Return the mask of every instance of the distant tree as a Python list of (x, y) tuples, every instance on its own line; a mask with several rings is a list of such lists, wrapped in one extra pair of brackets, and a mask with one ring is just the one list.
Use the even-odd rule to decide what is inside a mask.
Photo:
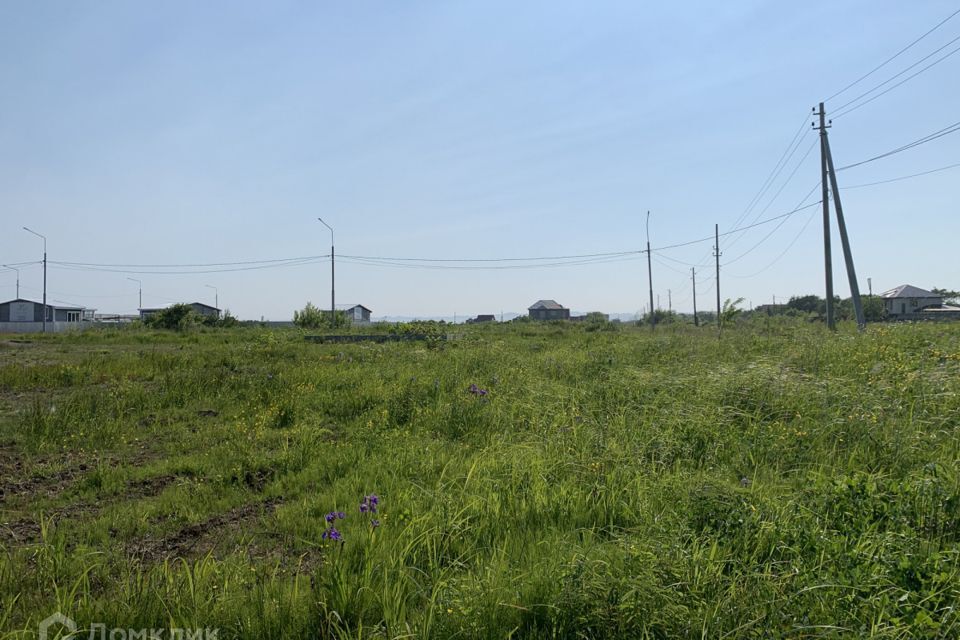
[(202, 324), (206, 326), (213, 327), (230, 328), (238, 326), (239, 322), (237, 318), (231, 314), (229, 310), (225, 310), (221, 315), (207, 315), (202, 317)]
[(335, 311), (331, 321), (330, 311), (323, 311), (308, 301), (303, 309), (294, 312), (293, 322), (298, 326), (302, 328), (314, 329), (323, 328), (340, 328), (348, 325), (349, 321), (346, 315), (343, 311)]
[(825, 300), (816, 295), (811, 294), (809, 295), (791, 297), (787, 303), (788, 308), (803, 312), (816, 314), (821, 317), (825, 314)]
[(739, 305), (743, 303), (745, 299), (742, 297), (735, 300), (726, 299), (721, 310), (720, 321), (722, 327), (733, 321), (743, 312), (743, 309), (739, 308)]
[(190, 305), (181, 303), (175, 304), (150, 315), (145, 321), (146, 325), (153, 328), (182, 331), (189, 327), (200, 323), (203, 319), (193, 309)]
[(885, 320), (887, 316), (886, 307), (883, 299), (878, 296), (862, 296), (862, 302), (865, 319), (869, 322), (877, 322)]
[(960, 292), (957, 291), (934, 287), (930, 290), (934, 293), (943, 297), (945, 302), (950, 303), (956, 303), (960, 302)]
[[(656, 324), (671, 324), (679, 321), (679, 315), (674, 311), (670, 310), (656, 309), (653, 313), (653, 319)], [(643, 315), (643, 318), (637, 323), (641, 325), (649, 325), (651, 320), (649, 312)]]

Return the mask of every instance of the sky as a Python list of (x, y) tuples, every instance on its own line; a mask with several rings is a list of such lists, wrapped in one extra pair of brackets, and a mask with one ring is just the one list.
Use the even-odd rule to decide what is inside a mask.
[[(287, 320), (307, 302), (330, 306), (330, 233), (317, 217), (334, 227), (337, 306), (362, 303), (377, 316), (446, 316), (523, 311), (537, 299), (554, 299), (575, 311), (642, 312), (648, 300), (646, 230), (648, 210), (655, 296), (662, 308), (692, 309), (691, 264), (696, 266), (698, 309), (716, 305), (713, 241), (707, 240), (720, 225), (720, 296), (755, 305), (824, 290), (819, 148), (810, 109), (874, 69), (958, 9), (956, 1), (736, 2), (264, 2), (38, 2), (0, 2), (0, 263), (20, 265), (21, 298), (41, 299), (43, 242), (22, 226), (47, 236), (49, 299), (113, 313), (134, 313), (141, 283), (145, 308), (183, 301), (217, 302), (242, 319)], [(960, 163), (960, 132), (836, 174), (860, 286), (878, 292), (903, 284), (960, 289), (960, 261), (953, 252), (960, 229), (960, 167), (879, 185), (859, 186)], [(951, 56), (847, 115), (842, 106), (880, 84), (854, 107), (955, 49), (956, 43), (892, 80), (881, 84), (960, 35), (960, 14), (880, 69), (826, 104), (831, 146), (837, 168), (871, 158), (960, 121), (960, 55)], [(835, 291), (850, 295), (835, 221), (833, 231)], [(0, 300), (15, 297), (15, 272), (0, 270)], [(809, 208), (738, 233), (730, 231), (810, 204)], [(622, 255), (555, 260), (553, 256)]]

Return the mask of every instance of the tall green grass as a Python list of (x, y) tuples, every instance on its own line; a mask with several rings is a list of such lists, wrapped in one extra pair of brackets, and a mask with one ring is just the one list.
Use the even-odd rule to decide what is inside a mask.
[[(13, 489), (4, 494), (0, 568), (0, 624), (13, 637), (30, 633), (56, 609), (82, 623), (124, 628), (219, 627), (221, 637), (484, 638), (956, 637), (960, 596), (960, 326), (884, 324), (859, 335), (849, 326), (834, 335), (813, 324), (761, 321), (727, 330), (720, 340), (712, 328), (670, 327), (591, 331), (576, 325), (476, 326), (445, 342), (322, 345), (307, 343), (300, 332), (248, 328), (178, 334), (124, 330), (52, 338), (0, 351), (0, 459)], [(342, 543), (322, 539), (330, 511), (344, 511)], [(358, 508), (361, 499), (374, 491), (381, 496), (378, 528)], [(468, 393), (472, 383), (488, 394)]]

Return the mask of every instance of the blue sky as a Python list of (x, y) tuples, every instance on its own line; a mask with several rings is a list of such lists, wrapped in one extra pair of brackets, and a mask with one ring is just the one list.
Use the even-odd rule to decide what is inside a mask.
[[(24, 224), (47, 236), (50, 261), (108, 264), (204, 264), (328, 254), (330, 233), (315, 218), (320, 215), (335, 228), (338, 255), (432, 258), (510, 258), (636, 251), (644, 248), (647, 209), (655, 249), (733, 229), (816, 103), (863, 75), (958, 8), (955, 2), (914, 2), (783, 3), (491, 2), (252, 3), (6, 2), (0, 6), (0, 263), (20, 263), (40, 258), (41, 241), (20, 229)], [(960, 168), (902, 181), (844, 191), (844, 187), (912, 174), (960, 162), (959, 133), (838, 175), (861, 287), (880, 291), (901, 284), (960, 288), (960, 263), (951, 252), (960, 227), (956, 208)], [(337, 261), (337, 301), (366, 304), (376, 315), (466, 315), (522, 310), (539, 298), (553, 298), (578, 311), (640, 312), (647, 299), (645, 255), (612, 262), (523, 269), (427, 269)], [(215, 285), (222, 305), (243, 318), (287, 319), (307, 301), (329, 305), (329, 263), (325, 261), (297, 266), (217, 273), (137, 274), (135, 266), (99, 271), (49, 267), (49, 297), (112, 312), (130, 312), (137, 307), (137, 277), (143, 281), (145, 307), (196, 300), (212, 302)], [(822, 226), (817, 206), (775, 223), (721, 239), (721, 294), (755, 303), (823, 290)], [(874, 156), (956, 122), (960, 104), (959, 54), (834, 122), (830, 139), (838, 167)], [(675, 309), (691, 309), (689, 266), (698, 263), (698, 307), (715, 304), (710, 241), (654, 253), (654, 289), (666, 308), (669, 288)], [(805, 130), (790, 162), (745, 222), (792, 210), (819, 180), (818, 149), (799, 162), (815, 135)], [(960, 35), (959, 15), (886, 67), (826, 105), (829, 112)], [(40, 299), (41, 270), (29, 265), (21, 269), (21, 297)], [(834, 240), (835, 288), (848, 293), (838, 239)], [(14, 273), (0, 271), (0, 299), (14, 296)]]

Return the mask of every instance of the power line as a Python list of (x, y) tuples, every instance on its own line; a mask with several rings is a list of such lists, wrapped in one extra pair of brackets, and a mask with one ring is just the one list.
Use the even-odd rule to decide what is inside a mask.
[(892, 150), (864, 160), (837, 168), (836, 171), (840, 171), (852, 168), (894, 155), (895, 154), (908, 150), (960, 130), (960, 122), (956, 122), (930, 134)]
[[(784, 183), (780, 187), (774, 196), (768, 203), (757, 215), (754, 219), (755, 220), (764, 214), (776, 200), (791, 181), (813, 149), (817, 144), (816, 138), (809, 146)], [(738, 237), (733, 239), (727, 246), (728, 249), (743, 237), (743, 232)]]
[[(734, 263), (746, 256), (759, 247), (786, 223), (789, 218), (785, 217), (772, 229), (767, 234), (751, 247), (739, 255), (725, 262), (724, 266)], [(800, 207), (816, 190), (821, 185), (818, 181), (800, 201), (796, 207)], [(823, 201), (820, 201), (814, 204), (821, 204)]]
[(844, 185), (843, 190), (861, 188), (885, 184), (900, 181), (944, 171), (954, 168), (960, 167), (960, 163), (956, 163), (946, 166), (922, 172), (893, 178), (867, 183), (852, 185)]
[(186, 275), (248, 271), (315, 264), (328, 256), (318, 256), (314, 258), (292, 259), (288, 261), (270, 264), (261, 264), (253, 266), (226, 268), (221, 269), (185, 270), (151, 270), (121, 269), (108, 267), (82, 266), (60, 263), (50, 263), (54, 268), (63, 270), (97, 272), (154, 275)]
[(497, 265), (483, 264), (426, 264), (409, 261), (400, 262), (373, 258), (360, 257), (344, 258), (346, 263), (370, 266), (382, 266), (413, 269), (446, 270), (509, 270), (550, 268), (594, 264), (602, 264), (638, 260), (642, 251), (632, 251), (601, 258), (532, 264)]
[(805, 113), (799, 128), (782, 154), (778, 161), (765, 180), (761, 187), (751, 200), (745, 209), (735, 221), (732, 226), (736, 226), (742, 222), (762, 198), (785, 167), (795, 152), (803, 133), (807, 130), (806, 124), (809, 116)]
[(893, 90), (960, 51), (960, 47), (956, 48), (897, 83), (867, 100), (848, 109), (843, 110), (848, 106), (854, 103), (858, 100), (868, 95), (901, 75), (953, 43), (960, 40), (960, 36), (958, 36), (945, 45), (898, 73), (861, 95), (838, 108), (839, 113), (833, 116), (834, 120), (839, 118), (868, 104)]
[(758, 271), (748, 275), (740, 275), (728, 274), (729, 277), (740, 279), (745, 279), (754, 277), (766, 271), (784, 257), (799, 239), (814, 218), (817, 212), (812, 211), (803, 225), (794, 237), (782, 252), (770, 262)]
[(855, 86), (894, 60), (934, 32), (951, 19), (960, 13), (960, 8), (949, 15), (925, 33), (907, 45), (892, 56), (862, 76), (824, 100), (824, 102), (828, 102), (838, 96)]
[(203, 263), (165, 263), (161, 264), (113, 263), (90, 263), (82, 262), (50, 261), (50, 264), (57, 264), (70, 266), (91, 267), (141, 268), (178, 268), (211, 267), (280, 263), (310, 259), (329, 258), (329, 254), (321, 255), (274, 259), (237, 261), (233, 262)]
[(485, 262), (509, 262), (580, 259), (614, 257), (636, 252), (633, 251), (622, 251), (620, 252), (612, 252), (555, 256), (525, 257), (506, 258), (502, 257), (496, 258), (419, 258), (351, 255), (341, 254), (340, 257), (347, 258), (394, 261), (401, 262), (460, 263)]

